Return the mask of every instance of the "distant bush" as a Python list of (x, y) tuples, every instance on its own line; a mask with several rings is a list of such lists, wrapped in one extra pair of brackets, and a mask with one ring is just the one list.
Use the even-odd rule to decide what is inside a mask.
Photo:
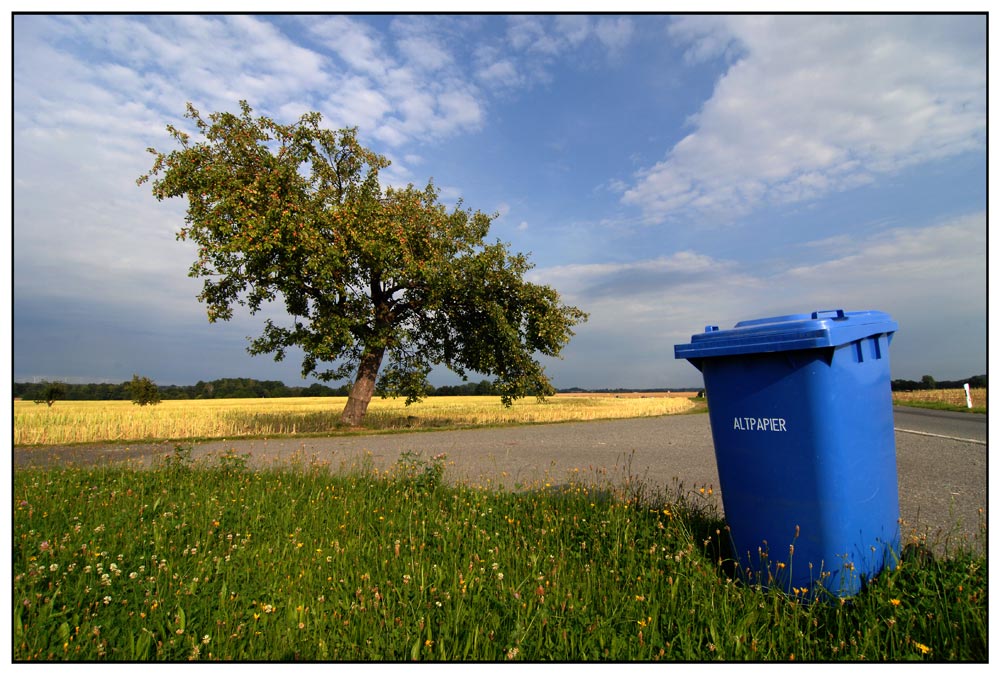
[(66, 385), (61, 382), (47, 382), (43, 381), (37, 391), (33, 399), (36, 404), (46, 403), (50, 408), (57, 399), (65, 398), (66, 394)]
[(132, 380), (128, 386), (131, 398), (133, 404), (142, 406), (159, 404), (161, 400), (159, 391), (155, 383), (147, 377), (142, 377), (134, 374)]

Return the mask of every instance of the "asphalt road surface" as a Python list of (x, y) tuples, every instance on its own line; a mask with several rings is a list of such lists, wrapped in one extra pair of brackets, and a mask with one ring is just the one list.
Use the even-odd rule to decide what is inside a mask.
[[(338, 470), (365, 467), (387, 470), (406, 452), (419, 453), (424, 460), (446, 452), (446, 480), (466, 482), (490, 488), (525, 489), (576, 481), (618, 484), (631, 477), (652, 489), (686, 492), (710, 487), (721, 512), (720, 491), (708, 415), (697, 414), (653, 418), (450, 431), (292, 439), (217, 441), (195, 444), (191, 456), (196, 460), (231, 451), (246, 456), (254, 469), (293, 463), (320, 463)], [(987, 516), (987, 416), (895, 408), (898, 481), (904, 533), (926, 534), (939, 547), (954, 539), (977, 535)], [(174, 451), (172, 443), (68, 448), (14, 448), (14, 469), (54, 462), (84, 464), (122, 462), (145, 468)]]

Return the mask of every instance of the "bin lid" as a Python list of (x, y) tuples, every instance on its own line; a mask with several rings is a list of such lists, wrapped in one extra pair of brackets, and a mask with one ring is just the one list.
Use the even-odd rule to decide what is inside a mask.
[(692, 335), (691, 344), (675, 345), (675, 358), (696, 359), (745, 354), (836, 347), (878, 334), (893, 334), (898, 328), (897, 324), (887, 313), (876, 311), (864, 311), (848, 312), (839, 309), (743, 321), (737, 323), (733, 329), (720, 330), (718, 326), (707, 326), (704, 333)]

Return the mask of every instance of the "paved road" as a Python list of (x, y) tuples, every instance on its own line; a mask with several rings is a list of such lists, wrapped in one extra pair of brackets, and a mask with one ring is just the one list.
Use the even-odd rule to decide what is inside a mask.
[[(716, 500), (720, 494), (708, 415), (684, 415), (654, 418), (471, 430), (322, 438), (203, 442), (194, 447), (192, 457), (199, 459), (233, 450), (240, 454), (250, 453), (250, 465), (259, 468), (292, 462), (327, 464), (337, 470), (368, 466), (385, 470), (393, 465), (404, 452), (420, 453), (425, 459), (442, 452), (447, 454), (447, 478), (489, 487), (516, 489), (578, 480), (619, 483), (630, 475), (653, 488), (690, 490), (711, 486)], [(979, 530), (980, 512), (987, 507), (986, 416), (895, 409), (898, 480), (904, 531), (927, 532), (944, 543), (943, 536), (976, 534)], [(124, 461), (139, 467), (150, 467), (156, 459), (172, 452), (173, 445), (134, 445), (126, 447), (29, 449), (14, 448), (14, 468), (57, 461), (80, 463)]]
[(916, 408), (894, 407), (895, 426), (898, 432), (929, 435), (944, 438), (965, 440), (985, 445), (987, 441), (987, 416)]
[(894, 425), (896, 429), (897, 463), (901, 511), (904, 521), (922, 529), (926, 527), (946, 533), (978, 534), (981, 508), (984, 523), (987, 515), (988, 446), (987, 442), (988, 424), (986, 415), (981, 415), (896, 407), (894, 411)]

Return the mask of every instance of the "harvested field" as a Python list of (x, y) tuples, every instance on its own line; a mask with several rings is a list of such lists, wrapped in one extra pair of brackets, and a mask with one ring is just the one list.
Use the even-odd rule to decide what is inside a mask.
[(542, 402), (533, 398), (517, 400), (511, 408), (505, 408), (498, 397), (474, 396), (432, 397), (406, 407), (403, 399), (373, 399), (362, 429), (349, 429), (340, 424), (340, 414), (347, 399), (342, 397), (242, 399), (171, 400), (152, 406), (138, 407), (127, 401), (58, 401), (51, 408), (25, 401), (14, 402), (14, 445), (52, 445), (78, 443), (167, 440), (337, 434), (360, 431), (376, 432), (403, 429), (436, 429), (646, 417), (682, 413), (696, 407), (689, 394), (685, 396), (640, 397), (587, 395), (554, 396)]
[[(893, 392), (893, 402), (898, 405), (905, 405), (909, 403), (941, 404), (967, 408), (967, 403), (964, 389), (933, 389), (907, 392)], [(987, 388), (979, 389), (971, 389), (970, 394), (974, 408), (987, 408)]]

